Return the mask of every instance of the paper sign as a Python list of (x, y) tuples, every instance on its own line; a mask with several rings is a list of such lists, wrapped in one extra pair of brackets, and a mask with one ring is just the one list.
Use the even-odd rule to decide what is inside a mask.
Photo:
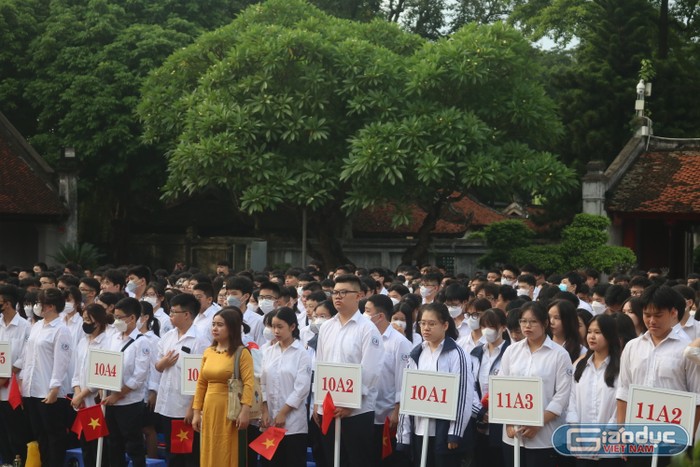
[(542, 382), (540, 377), (489, 376), (489, 422), (515, 425), (544, 426), (544, 412)]
[(696, 401), (696, 395), (692, 393), (666, 389), (645, 387), (638, 385), (630, 385), (625, 419), (626, 423), (668, 423), (682, 425), (690, 434), (691, 442), (694, 431)]
[(456, 418), (459, 389), (460, 375), (456, 374), (414, 370), (407, 370), (403, 373), (402, 394), (400, 408), (400, 412), (405, 414), (426, 417), (434, 419), (455, 420)]
[(326, 392), (330, 392), (335, 406), (355, 409), (361, 407), (362, 399), (361, 389), (362, 381), (361, 366), (357, 364), (317, 363), (315, 374), (315, 400), (322, 401), (325, 397)]
[(196, 390), (197, 382), (201, 366), (202, 355), (181, 355), (180, 358), (182, 360), (181, 364), (182, 368), (181, 377), (181, 395), (194, 395)]
[(123, 365), (123, 353), (116, 351), (109, 351), (97, 349), (89, 349), (88, 362), (88, 371), (87, 386), (94, 388), (105, 389), (115, 391), (121, 391), (122, 387)]
[(0, 377), (5, 378), (10, 378), (12, 371), (12, 362), (11, 343), (4, 341), (0, 341)]

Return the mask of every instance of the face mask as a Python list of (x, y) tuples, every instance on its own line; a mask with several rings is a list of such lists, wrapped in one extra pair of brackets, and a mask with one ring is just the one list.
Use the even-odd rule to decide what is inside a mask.
[(467, 323), (471, 330), (476, 330), (480, 328), (479, 321), (480, 320), (476, 317), (471, 316), (467, 318)]
[(148, 297), (144, 298), (144, 301), (150, 304), (151, 304), (154, 309), (155, 310), (157, 306), (157, 298), (155, 297)]
[(330, 298), (331, 296), (331, 292), (329, 291), (324, 291), (325, 294), (327, 298)]
[(520, 296), (529, 296), (529, 290), (525, 288), (518, 288), (517, 291), (517, 295)]
[(249, 302), (248, 303), (246, 307), (246, 312), (250, 311), (251, 312), (255, 312), (257, 307)]
[(74, 303), (72, 302), (66, 302), (64, 308), (64, 312), (68, 314), (72, 313), (75, 309)]
[(115, 319), (114, 324), (114, 328), (120, 333), (125, 333), (127, 329), (127, 325), (124, 321), (119, 319)]
[(394, 327), (399, 328), (400, 331), (405, 331), (406, 327), (407, 326), (405, 321), (398, 320), (394, 320), (391, 322)]
[(301, 297), (303, 294), (303, 287), (299, 286), (301, 287), (297, 287), (296, 289), (298, 297)]
[(566, 292), (567, 290), (567, 285), (562, 283), (560, 283), (558, 287), (559, 287), (559, 288), (562, 292)]
[(139, 320), (138, 323), (138, 330), (143, 332), (149, 330), (147, 329), (148, 319), (147, 319), (143, 321)]
[(264, 314), (267, 314), (274, 310), (275, 306), (274, 300), (264, 299), (265, 300), (260, 300), (259, 305), (259, 307)]
[(82, 328), (85, 334), (92, 334), (95, 330), (96, 329), (96, 325), (93, 323), (83, 323)]
[(463, 314), (463, 310), (461, 306), (457, 305), (458, 306), (448, 306), (448, 310), (450, 315), (453, 319), (458, 317)]
[(485, 328), (482, 330), (482, 334), (485, 338), (488, 343), (493, 343), (497, 341), (499, 336), (499, 331), (495, 329), (491, 328)]
[(420, 286), (420, 295), (424, 298), (430, 295), (433, 291), (433, 286)]
[(126, 284), (126, 290), (131, 293), (133, 293), (136, 291), (137, 287), (137, 285), (135, 281), (131, 280)]
[(605, 310), (607, 306), (603, 303), (598, 302), (594, 300), (591, 304), (592, 309), (594, 315), (602, 314)]
[(320, 328), (323, 323), (327, 321), (327, 319), (325, 318), (316, 318), (310, 325), (310, 329), (314, 334), (318, 334)]
[(43, 316), (43, 312), (41, 304), (38, 303), (33, 306), (33, 314), (36, 316), (42, 317)]
[(263, 331), (263, 336), (265, 340), (269, 342), (275, 339), (274, 333), (271, 328), (267, 327), (265, 327)]
[(389, 297), (392, 302), (392, 303), (394, 306), (396, 305), (401, 301), (398, 299), (393, 297)]
[(501, 279), (501, 283), (502, 285), (513, 286), (515, 282), (515, 280), (503, 279)]
[(33, 306), (31, 305), (26, 305), (25, 307), (24, 305), (25, 316), (26, 314), (27, 318), (31, 317), (34, 313), (33, 312)]
[(227, 306), (235, 307), (240, 308), (241, 302), (239, 298), (239, 297), (231, 295), (230, 295), (226, 297), (226, 300)]

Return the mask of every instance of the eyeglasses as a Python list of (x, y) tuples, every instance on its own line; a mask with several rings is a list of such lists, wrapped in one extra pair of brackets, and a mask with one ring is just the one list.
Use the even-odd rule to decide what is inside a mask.
[(349, 293), (359, 294), (360, 292), (359, 291), (345, 290), (334, 290), (330, 292), (331, 296), (336, 297), (343, 299)]
[(129, 317), (128, 315), (123, 315), (119, 316), (115, 314), (114, 315), (115, 320), (122, 320), (122, 321)]
[(539, 321), (532, 319), (531, 320), (525, 319), (521, 319), (520, 318), (519, 323), (521, 326), (535, 326), (539, 324), (540, 324)]
[(432, 328), (439, 325), (441, 323), (438, 321), (419, 321), (418, 323), (421, 328), (425, 327), (426, 328)]
[(480, 318), (484, 312), (478, 311), (470, 313), (468, 312), (465, 314), (469, 317), (471, 317)]
[(517, 277), (513, 275), (503, 275), (502, 278), (508, 280), (513, 280)]
[(187, 313), (189, 312), (185, 310), (179, 311), (175, 311), (171, 309), (170, 311), (170, 315), (178, 314), (182, 314)]
[(259, 300), (276, 300), (279, 298), (273, 295), (260, 295), (259, 298)]

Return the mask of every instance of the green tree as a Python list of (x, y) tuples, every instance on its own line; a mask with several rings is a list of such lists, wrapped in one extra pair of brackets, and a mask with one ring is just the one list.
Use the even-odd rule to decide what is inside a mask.
[(529, 247), (534, 236), (534, 232), (521, 220), (506, 220), (491, 224), (484, 229), (484, 235), (489, 252), (478, 260), (478, 267), (487, 268), (500, 264), (507, 264), (511, 259), (513, 249)]

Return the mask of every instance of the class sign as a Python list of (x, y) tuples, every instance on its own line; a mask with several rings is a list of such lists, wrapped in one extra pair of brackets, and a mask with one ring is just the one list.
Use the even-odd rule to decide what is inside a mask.
[(542, 385), (542, 378), (536, 377), (489, 376), (489, 395), (488, 400), (489, 422), (517, 425), (544, 426), (544, 413)]
[(10, 342), (0, 341), (0, 377), (5, 378), (11, 377), (12, 371), (12, 361), (11, 344)]
[(459, 392), (460, 374), (442, 373), (408, 369), (404, 371), (400, 407), (400, 412), (404, 414), (452, 421), (456, 419), (457, 407)]
[(90, 349), (88, 356), (88, 365), (87, 386), (94, 388), (116, 391), (121, 391), (122, 386), (123, 368), (123, 352), (109, 351), (98, 349)]

